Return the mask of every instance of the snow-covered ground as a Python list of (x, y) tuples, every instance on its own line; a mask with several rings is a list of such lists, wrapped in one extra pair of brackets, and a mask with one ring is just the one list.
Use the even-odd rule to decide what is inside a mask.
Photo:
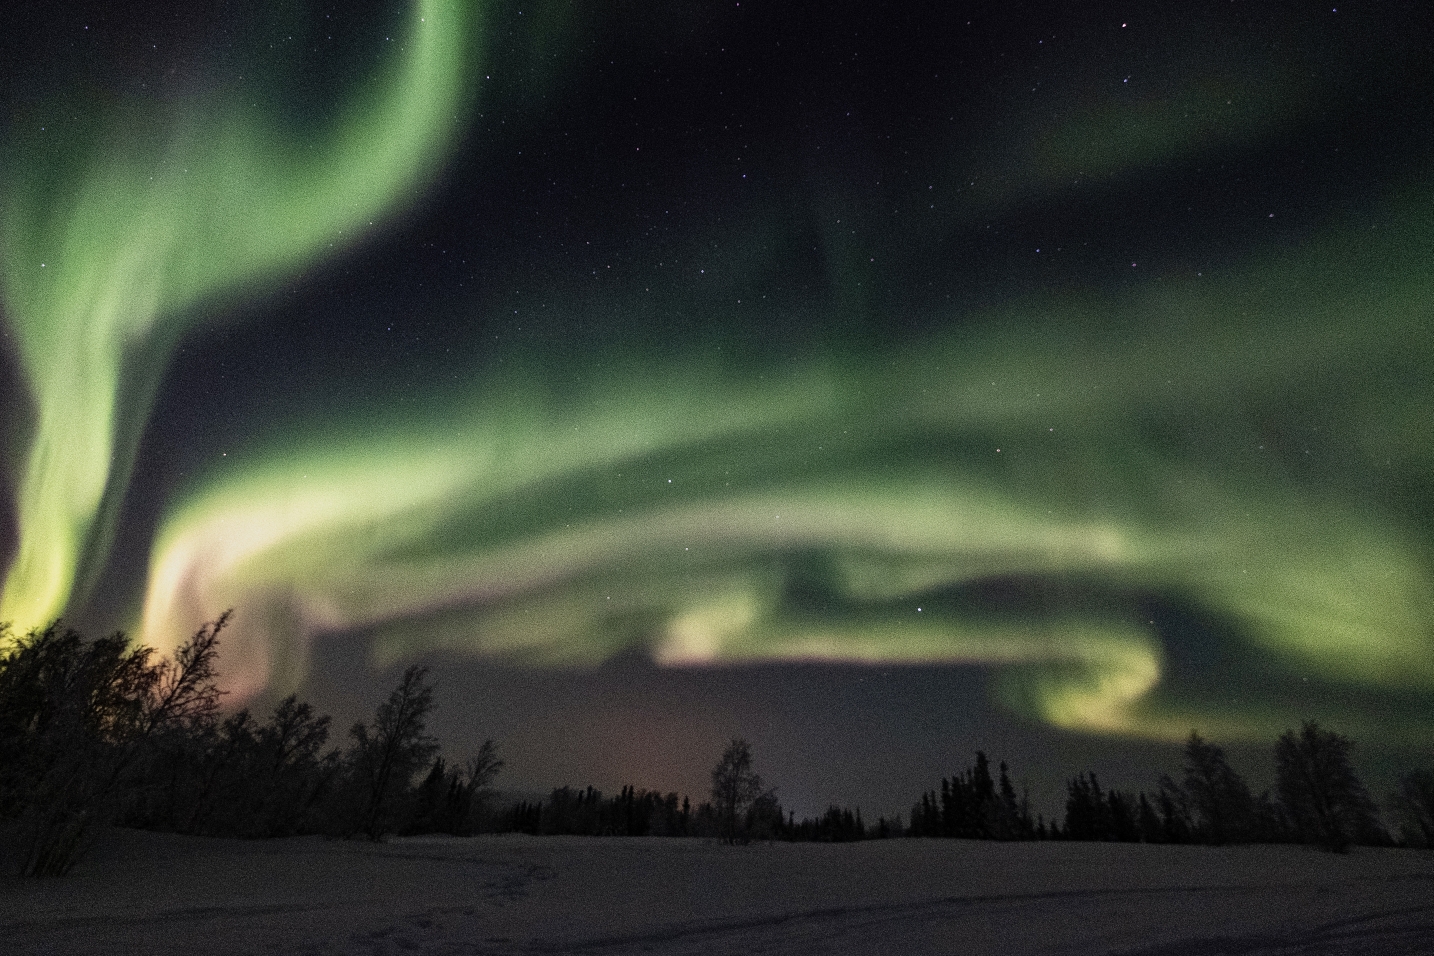
[(1139, 953), (1145, 956), (1318, 953), (1434, 953), (1434, 852), (1361, 849), (1342, 857), (1297, 847), (1173, 847), (1136, 845), (895, 840), (843, 845), (770, 844), (730, 847), (700, 840), (496, 837), (395, 840), (381, 845), (308, 839), (246, 842), (111, 831), (69, 878), (39, 881), (0, 876), (0, 952), (7, 954), (388, 954), (592, 953), (605, 955), (718, 953), (907, 954)]

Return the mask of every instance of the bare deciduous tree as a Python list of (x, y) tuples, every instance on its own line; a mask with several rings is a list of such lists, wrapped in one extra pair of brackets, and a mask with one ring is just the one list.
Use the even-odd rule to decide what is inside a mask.
[(1398, 788), (1392, 798), (1390, 803), (1402, 826), (1404, 839), (1410, 843), (1434, 849), (1434, 770), (1416, 770), (1400, 775)]
[(21, 820), (20, 872), (29, 876), (60, 875), (68, 871), (84, 852), (92, 825), (112, 820), (147, 784), (142, 767), (166, 738), (200, 729), (215, 718), (221, 693), (214, 680), (219, 635), (229, 619), (228, 611), (178, 648), (173, 659), (154, 660), (153, 648), (130, 645), (122, 633), (88, 642), (74, 629), (60, 629), (59, 622), (15, 640), (0, 662), (0, 814)]
[(745, 739), (733, 739), (711, 772), (713, 805), (719, 819), (723, 838), (732, 844), (745, 836), (745, 817), (747, 810), (764, 794), (762, 778), (753, 770), (753, 759), (750, 745)]
[(1183, 789), (1197, 836), (1206, 842), (1217, 844), (1242, 841), (1250, 838), (1256, 828), (1255, 801), (1246, 782), (1228, 763), (1223, 749), (1208, 742), (1192, 731), (1184, 750), (1184, 770)]
[(359, 810), (350, 830), (362, 833), (372, 840), (378, 840), (393, 829), (397, 801), (410, 787), (413, 776), (427, 765), (438, 750), (436, 739), (426, 733), (426, 720), (433, 707), (433, 690), (427, 679), (427, 669), (414, 664), (406, 670), (398, 685), (377, 711), (371, 725), (355, 724), (350, 732), (354, 742), (349, 752), (350, 771), (358, 790)]
[(1345, 852), (1353, 842), (1368, 837), (1377, 830), (1376, 809), (1354, 770), (1351, 761), (1352, 741), (1337, 732), (1322, 730), (1315, 721), (1306, 721), (1298, 734), (1292, 730), (1285, 732), (1276, 744), (1277, 786), (1281, 804), (1295, 829), (1304, 839), (1336, 852)]

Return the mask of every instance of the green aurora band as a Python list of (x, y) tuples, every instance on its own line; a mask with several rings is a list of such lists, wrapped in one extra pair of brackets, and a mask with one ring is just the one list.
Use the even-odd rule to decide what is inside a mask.
[(70, 139), (33, 130), (26, 141), (8, 143), (0, 252), (5, 313), (32, 405), (31, 435), (18, 490), (19, 543), (0, 598), (0, 618), (22, 629), (46, 622), (66, 609), (84, 562), (103, 565), (113, 510), (123, 496), (134, 449), (148, 414), (153, 388), (179, 335), (201, 315), (200, 307), (229, 295), (252, 293), (356, 240), (381, 216), (411, 201), (438, 165), (463, 113), (471, 15), (460, 0), (415, 0), (402, 50), (369, 90), (347, 105), (323, 137), (291, 143), (240, 97), (195, 100), (161, 116), (156, 109), (113, 117), (109, 125), (80, 148)]
[[(1433, 588), (1427, 541), (1396, 508), (1324, 469), (1300, 475), (1310, 448), (1262, 449), (1232, 438), (1222, 458), (1211, 453), (1251, 418), (1294, 413), (1320, 441), (1319, 455), (1348, 449), (1350, 474), (1382, 462), (1408, 475), (1428, 472), (1429, 334), (1428, 227), (1391, 220), (1379, 247), (1351, 231), (1232, 277), (1151, 288), (1097, 303), (1035, 299), (957, 332), (871, 354), (735, 369), (701, 361), (586, 375), (584, 394), (557, 399), (537, 374), (489, 384), (460, 407), (436, 398), (427, 417), (298, 436), (197, 483), (160, 529), (142, 620), (146, 640), (170, 648), (218, 608), (240, 607), (223, 665), (238, 699), (301, 681), (310, 639), (324, 633), (366, 633), (378, 664), (432, 652), (485, 655), (524, 664), (588, 666), (636, 648), (671, 666), (821, 660), (877, 664), (964, 662), (996, 667), (998, 698), (1023, 713), (1061, 727), (1176, 741), (1194, 725), (1228, 740), (1270, 735), (1292, 718), (1268, 697), (1240, 703), (1165, 684), (1167, 651), (1134, 600), (1055, 602), (1042, 612), (976, 608), (959, 589), (1002, 578), (1074, 582), (1111, 592), (1174, 595), (1234, 625), (1245, 653), (1270, 661), (1281, 680), (1314, 679), (1330, 691), (1317, 707), (1343, 726), (1409, 741), (1434, 730), (1425, 706), (1434, 687)], [(1416, 703), (1371, 715), (1345, 694), (1364, 692)]]
[[(1034, 297), (982, 315), (952, 313), (954, 330), (864, 353), (839, 345), (791, 364), (714, 361), (700, 351), (657, 365), (614, 351), (564, 372), (587, 385), (559, 393), (547, 372), (513, 373), (379, 421), (335, 410), (325, 431), (294, 429), (194, 476), (166, 513), (154, 543), (138, 634), (167, 651), (226, 607), (238, 609), (221, 660), (232, 704), (299, 684), (314, 637), (345, 632), (369, 639), (379, 664), (438, 651), (548, 666), (589, 666), (636, 649), (669, 666), (821, 660), (873, 664), (969, 663), (994, 668), (996, 696), (1019, 712), (1060, 727), (1173, 740), (1197, 726), (1220, 739), (1266, 737), (1312, 711), (1350, 730), (1408, 742), (1434, 732), (1434, 587), (1429, 490), (1434, 235), (1427, 190), (1394, 196), (1376, 234), (1360, 223), (1218, 278), (1145, 284), (1117, 297)], [(19, 547), (5, 578), (0, 617), (23, 631), (72, 606), (77, 582), (99, 570), (152, 394), (177, 338), (228, 299), (250, 295), (355, 239), (431, 179), (460, 123), (472, 18), (456, 0), (416, 0), (404, 51), (318, 142), (289, 142), (239, 99), (190, 103), (181, 117), (119, 116), (79, 152), (35, 138), (7, 144), (0, 254), (6, 319), (32, 404), (28, 452), (18, 477)], [(1339, 85), (1317, 86), (1320, 70), (1265, 67), (1265, 51), (1214, 65), (1153, 56), (1173, 73), (1136, 111), (1098, 91), (1067, 90), (1068, 111), (1047, 105), (978, 140), (957, 220), (1064, 194), (1073, 180), (1107, 183), (1197, 152), (1214, 161), (1318, 114)], [(1276, 690), (1237, 698), (1177, 680), (1176, 653), (1144, 608), (1151, 596), (1191, 607), (1226, 626), (1250, 669), (1279, 689), (1311, 679), (1322, 691), (1314, 707), (1287, 713)], [(833, 296), (860, 314), (871, 251), (846, 230), (826, 230)], [(1006, 581), (1035, 582), (1045, 601), (1010, 608), (983, 595)], [(959, 163), (933, 152), (929, 181), (952, 181)], [(843, 192), (839, 175), (829, 187), (833, 209), (862, 204)]]

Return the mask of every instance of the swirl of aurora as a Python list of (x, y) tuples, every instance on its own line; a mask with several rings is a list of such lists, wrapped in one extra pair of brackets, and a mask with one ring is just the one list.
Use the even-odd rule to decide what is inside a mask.
[[(0, 597), (0, 618), (19, 629), (99, 610), (169, 651), (226, 607), (235, 609), (220, 667), (233, 704), (300, 688), (316, 640), (360, 641), (379, 666), (428, 654), (585, 668), (624, 654), (676, 667), (751, 663), (971, 664), (1003, 705), (1046, 724), (1102, 734), (1179, 740), (1193, 727), (1225, 739), (1265, 739), (1296, 719), (1320, 717), (1389, 742), (1427, 740), (1434, 727), (1433, 297), (1428, 159), (1385, 164), (1335, 198), (1315, 173), (1293, 175), (1300, 217), (1243, 207), (1280, 191), (1243, 189), (1287, 143), (1356, 145), (1339, 117), (1364, 114), (1372, 87), (1304, 58), (1304, 46), (1266, 43), (1258, 30), (1207, 34), (1204, 11), (1170, 22), (1133, 78), (1116, 65), (1126, 32), (1095, 30), (1062, 74), (1027, 89), (1003, 64), (991, 75), (907, 76), (868, 95), (823, 59), (759, 74), (742, 100), (715, 75), (705, 116), (686, 96), (754, 6), (649, 4), (640, 18), (558, 0), (487, 7), (483, 111), (466, 110), (480, 146), (443, 176), (443, 215), (419, 216), (422, 238), (382, 255), (422, 264), (418, 283), (381, 267), (369, 293), (307, 304), (333, 338), (407, 321), (410, 339), (361, 335), (274, 363), (266, 334), (299, 317), (263, 295), (408, 205), (435, 180), (464, 112), (472, 15), (457, 0), (416, 0), (375, 73), (314, 136), (284, 133), (249, 97), (210, 92), (168, 107), (122, 110), (58, 145), (24, 124), (7, 133), (0, 224), (7, 358), (13, 355), (29, 403), (18, 423), (23, 456), (6, 463), (17, 488), (18, 543)], [(186, 430), (174, 456), (135, 447), (157, 394), (162, 403), (194, 384), (166, 365), (179, 339), (244, 298), (275, 310), (242, 353), (252, 363), (284, 364), (256, 416)], [(1211, 187), (1232, 191), (1210, 228), (1239, 227), (1235, 238), (1184, 239)], [(1424, 62), (1351, 32), (1350, 63)], [(132, 468), (169, 467), (163, 486), (122, 500)], [(110, 536), (139, 529), (106, 564)], [(1329, 159), (1343, 179), (1361, 160)]]
[[(692, 666), (767, 661), (840, 661), (863, 664), (960, 662), (996, 668), (995, 695), (1016, 710), (1059, 727), (1176, 740), (1196, 725), (1235, 740), (1267, 736), (1292, 716), (1268, 701), (1169, 683), (1166, 646), (1142, 611), (1143, 595), (1171, 595), (1229, 623), (1246, 657), (1266, 660), (1271, 680), (1316, 681), (1328, 690), (1316, 710), (1346, 725), (1412, 741), (1433, 730), (1425, 704), (1434, 685), (1428, 544), (1393, 513), (1371, 508), (1333, 480), (1296, 484), (1267, 460), (1207, 462), (1200, 446), (1156, 445), (1149, 435), (1224, 428), (1232, 419), (1293, 405), (1374, 456), (1402, 444), (1431, 394), (1368, 371), (1426, 364), (1429, 345), (1422, 323), (1430, 279), (1415, 269), (1373, 293), (1332, 263), (1426, 246), (1425, 226), (1391, 230), (1393, 247), (1361, 248), (1349, 233), (1276, 265), (1291, 273), (1335, 276), (1317, 290), (1262, 297), (1254, 275), (1117, 304), (1148, 320), (1145, 334), (1088, 337), (1089, 315), (1067, 301), (1030, 302), (1025, 333), (947, 333), (883, 352), (732, 369), (700, 359), (580, 376), (585, 388), (555, 393), (540, 374), (500, 376), (459, 402), (446, 393), (426, 413), (294, 432), (248, 456), (252, 464), (198, 479), (159, 531), (142, 624), (147, 639), (171, 647), (216, 607), (240, 607), (225, 656), (239, 698), (301, 681), (313, 637), (361, 632), (381, 664), (441, 650), (547, 666), (588, 666), (636, 648), (662, 664)], [(1050, 582), (1055, 598), (1015, 609), (980, 600), (983, 586), (1007, 580)], [(1231, 341), (1229, 302), (1259, 303), (1259, 322)], [(1379, 715), (1360, 711), (1361, 693), (1384, 697)], [(1350, 334), (1349, 314), (1367, 318), (1366, 333)], [(1427, 439), (1408, 466), (1428, 466)]]
[[(115, 508), (123, 496), (133, 453), (173, 344), (207, 304), (259, 290), (353, 241), (383, 215), (408, 202), (440, 163), (465, 95), (471, 14), (461, 0), (416, 0), (397, 48), (367, 86), (350, 97), (320, 133), (294, 141), (239, 94), (196, 96), (184, 103), (144, 106), (89, 120), (90, 142), (48, 136), (38, 120), (6, 142), (0, 246), (5, 318), (30, 402), (29, 442), (18, 476), (18, 545), (4, 581), (0, 618), (21, 629), (44, 623), (65, 610), (77, 585), (103, 565)], [(52, 111), (67, 118), (71, 105), (58, 101)]]

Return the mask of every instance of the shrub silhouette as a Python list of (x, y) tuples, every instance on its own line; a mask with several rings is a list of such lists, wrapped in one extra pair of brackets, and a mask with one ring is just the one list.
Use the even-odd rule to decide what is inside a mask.
[(22, 875), (47, 876), (66, 874), (84, 853), (93, 825), (115, 821), (156, 785), (149, 771), (156, 754), (212, 729), (221, 695), (213, 675), (219, 635), (230, 617), (228, 612), (199, 630), (169, 658), (156, 658), (152, 648), (130, 645), (122, 633), (89, 642), (74, 629), (61, 629), (59, 622), (16, 639), (0, 662), (0, 815), (19, 820), (18, 867)]

